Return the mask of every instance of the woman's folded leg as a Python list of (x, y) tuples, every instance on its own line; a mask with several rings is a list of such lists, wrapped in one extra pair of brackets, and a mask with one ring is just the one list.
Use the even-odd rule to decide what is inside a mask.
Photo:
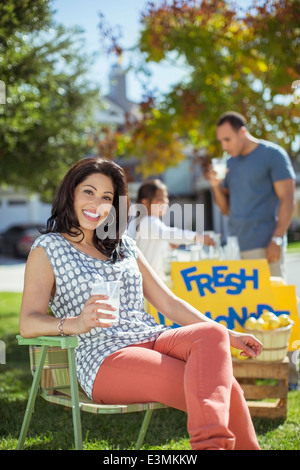
[(120, 350), (105, 359), (98, 372), (93, 389), (93, 397), (96, 402), (105, 403), (132, 403), (156, 401), (187, 412), (188, 416), (188, 431), (191, 437), (191, 445), (193, 449), (225, 449), (244, 448), (250, 450), (259, 449), (255, 433), (242, 390), (233, 377), (228, 332), (224, 327), (215, 323), (205, 322), (167, 331), (161, 334), (156, 341), (127, 347)]

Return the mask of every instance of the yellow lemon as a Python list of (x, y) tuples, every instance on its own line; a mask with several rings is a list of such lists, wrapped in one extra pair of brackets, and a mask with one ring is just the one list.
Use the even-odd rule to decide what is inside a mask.
[(270, 319), (274, 319), (274, 317), (277, 318), (277, 317), (274, 313), (270, 311), (267, 311), (263, 313), (260, 318), (261, 318), (266, 321), (269, 321)]
[(266, 324), (266, 329), (268, 330), (272, 330), (280, 327), (280, 319), (279, 321), (278, 317), (274, 316), (275, 317), (270, 318), (265, 322)]
[(282, 314), (278, 316), (278, 318), (280, 323), (280, 327), (284, 327), (294, 323), (289, 316), (290, 315), (284, 314)]
[(240, 353), (237, 357), (237, 359), (243, 361), (241, 360), (245, 360), (249, 359), (249, 356), (241, 356)]
[(238, 359), (239, 360), (244, 360), (250, 358), (247, 356), (242, 356), (240, 355), (241, 351), (241, 350), (235, 348), (231, 346), (230, 345), (231, 353), (232, 357), (234, 357)]
[(240, 353), (237, 357), (238, 360), (246, 360), (250, 358), (249, 356), (241, 356)]
[(254, 317), (249, 317), (246, 321), (244, 325), (245, 328), (248, 329), (254, 329), (255, 327), (255, 325), (257, 321)]
[(254, 323), (254, 327), (253, 329), (261, 331), (265, 329), (265, 322), (262, 317), (258, 318), (255, 324)]
[(265, 323), (264, 324), (264, 329), (267, 330), (272, 330), (279, 327), (280, 326), (280, 322), (277, 317), (273, 312), (267, 311), (263, 313), (260, 318), (262, 318)]

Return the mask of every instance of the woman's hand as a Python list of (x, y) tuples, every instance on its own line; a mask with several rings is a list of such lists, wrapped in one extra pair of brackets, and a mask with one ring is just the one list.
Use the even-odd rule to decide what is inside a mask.
[(263, 346), (254, 336), (247, 334), (230, 330), (229, 329), (230, 345), (235, 348), (241, 350), (240, 355), (245, 357), (249, 356), (255, 358), (259, 356), (263, 348)]
[[(107, 328), (112, 326), (110, 319), (115, 319), (115, 315), (112, 313), (117, 309), (104, 301), (109, 297), (105, 295), (93, 295), (86, 303), (81, 313), (77, 318), (77, 324), (78, 330), (77, 334), (88, 333), (91, 329), (96, 327)], [(103, 310), (107, 310), (107, 313), (104, 313)]]

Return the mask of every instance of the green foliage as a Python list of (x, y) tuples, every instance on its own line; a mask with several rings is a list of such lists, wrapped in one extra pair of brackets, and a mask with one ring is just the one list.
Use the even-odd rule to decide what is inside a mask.
[(0, 78), (6, 85), (6, 103), (0, 106), (0, 184), (8, 184), (25, 187), (32, 191), (42, 194), (52, 200), (53, 192), (67, 167), (88, 152), (86, 129), (91, 123), (93, 106), (98, 102), (98, 90), (85, 77), (92, 60), (83, 54), (82, 32), (78, 29), (68, 30), (52, 23), (52, 14), (49, 0), (20, 1), (10, 0), (0, 7)]
[(37, 31), (49, 26), (51, 13), (50, 10), (50, 2), (47, 0), (6, 0), (0, 3), (0, 44), (7, 44), (8, 40), (15, 34), (21, 33), (29, 33), (33, 30)]
[[(172, 142), (176, 140), (191, 143), (196, 148), (205, 148), (209, 157), (217, 156), (222, 152), (215, 135), (215, 123), (220, 115), (231, 108), (247, 116), (250, 132), (259, 138), (270, 139), (282, 145), (293, 157), (294, 151), (292, 145), (299, 132), (299, 108), (292, 100), (292, 84), (300, 75), (299, 45), (300, 4), (298, 0), (263, 0), (254, 4), (250, 11), (244, 12), (238, 5), (242, 3), (225, 0), (163, 0), (155, 3), (149, 2), (142, 18), (142, 28), (138, 45), (138, 49), (147, 63), (153, 62), (180, 61), (190, 70), (189, 79), (183, 83), (179, 83), (159, 101), (152, 98), (144, 109), (144, 119), (127, 129), (132, 141), (132, 149), (141, 137), (149, 142), (139, 151), (138, 145), (136, 154), (150, 165), (160, 161), (160, 137), (158, 132), (164, 124), (164, 135)], [(162, 159), (162, 163), (168, 167), (174, 160), (171, 150), (167, 159)], [(175, 161), (184, 156), (181, 150)]]

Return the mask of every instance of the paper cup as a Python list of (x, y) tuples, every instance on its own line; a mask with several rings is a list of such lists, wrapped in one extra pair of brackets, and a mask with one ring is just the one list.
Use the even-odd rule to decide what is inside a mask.
[(115, 316), (115, 318), (111, 319), (98, 318), (98, 322), (108, 322), (114, 324), (118, 323), (119, 319), (120, 295), (120, 289), (121, 281), (108, 281), (106, 282), (97, 282), (92, 285), (91, 295), (105, 295), (110, 298), (98, 302), (101, 303), (107, 303), (117, 309), (113, 311), (109, 311), (104, 309), (98, 309), (98, 312), (106, 313), (107, 314), (111, 314)]
[(213, 168), (217, 175), (217, 178), (221, 180), (222, 180), (225, 178), (227, 170), (227, 165), (226, 160), (219, 158), (213, 158), (212, 160), (212, 164)]

